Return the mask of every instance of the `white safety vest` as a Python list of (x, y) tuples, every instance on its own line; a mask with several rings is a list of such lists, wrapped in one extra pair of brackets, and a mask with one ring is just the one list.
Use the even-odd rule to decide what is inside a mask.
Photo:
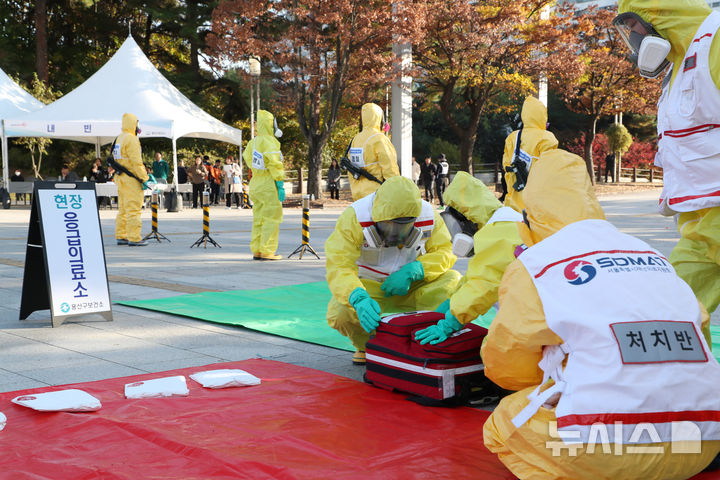
[(437, 174), (447, 176), (449, 173), (449, 166), (448, 162), (444, 161), (440, 161), (442, 162), (439, 162), (440, 172)]
[(540, 366), (545, 376), (543, 384), (551, 377), (556, 384), (542, 393), (539, 386), (529, 397), (531, 403), (512, 420), (518, 428), (532, 417), (542, 405), (559, 393), (556, 411), (558, 433), (565, 443), (653, 443), (683, 440), (720, 440), (720, 366), (714, 358), (701, 332), (701, 312), (695, 296), (687, 284), (678, 277), (668, 260), (641, 240), (622, 233), (605, 220), (584, 220), (570, 225), (528, 249), (518, 257), (529, 273), (538, 292), (549, 328), (563, 340), (563, 345), (545, 346)]
[(660, 201), (660, 212), (666, 215), (696, 210), (720, 205), (720, 93), (711, 76), (709, 54), (711, 45), (720, 28), (720, 12), (712, 12), (698, 29), (681, 65), (673, 65), (677, 72), (671, 89), (669, 82), (664, 88), (658, 104), (658, 151), (654, 163), (663, 168), (664, 186)]
[[(357, 261), (359, 278), (383, 282), (388, 276), (407, 264), (416, 260), (419, 255), (425, 254), (425, 245), (434, 228), (434, 209), (427, 201), (422, 201), (422, 207), (420, 215), (416, 218), (414, 226), (420, 230), (422, 234), (418, 242), (402, 248), (394, 247), (371, 247), (366, 240), (361, 248), (361, 254)], [(375, 225), (371, 215), (375, 192), (355, 202), (351, 206), (355, 211), (357, 220), (365, 230)]]
[(492, 215), (486, 223), (486, 225), (492, 224), (498, 222), (522, 222), (523, 220), (522, 214), (519, 213), (510, 207), (503, 206), (497, 209)]

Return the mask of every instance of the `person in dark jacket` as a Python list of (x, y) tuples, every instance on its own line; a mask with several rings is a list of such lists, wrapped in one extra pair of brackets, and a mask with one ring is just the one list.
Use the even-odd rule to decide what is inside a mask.
[(423, 185), (425, 188), (425, 200), (432, 203), (433, 197), (433, 187), (434, 181), (436, 174), (436, 166), (431, 162), (431, 158), (427, 157), (424, 162), (421, 166), (421, 173), (420, 177)]
[(331, 199), (339, 199), (339, 185), (341, 173), (340, 168), (336, 159), (333, 159), (330, 166), (328, 170), (327, 177), (328, 188), (330, 192)]
[(609, 182), (608, 181), (608, 176), (610, 175), (614, 184), (615, 180), (615, 157), (614, 153), (609, 153), (605, 159), (605, 183)]

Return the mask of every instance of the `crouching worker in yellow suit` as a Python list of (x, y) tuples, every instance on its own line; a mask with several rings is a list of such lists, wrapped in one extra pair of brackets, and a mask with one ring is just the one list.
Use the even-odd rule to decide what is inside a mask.
[(676, 274), (668, 260), (641, 240), (620, 232), (606, 220), (595, 196), (583, 159), (561, 150), (545, 152), (533, 168), (524, 195), (527, 222), (519, 224), (520, 236), (529, 247), (507, 268), (500, 287), (500, 308), (481, 351), (487, 377), (505, 389), (521, 390), (503, 399), (484, 425), (484, 443), (519, 479), (620, 479), (627, 480), (686, 479), (703, 470), (720, 451), (720, 399), (717, 394), (720, 377), (720, 367), (701, 332), (709, 325), (708, 315), (687, 284)]
[(446, 192), (445, 197), (448, 208), (441, 214), (453, 238), (453, 253), (461, 258), (471, 256), (467, 271), (452, 294), (437, 310), (446, 316), (438, 323), (416, 333), (416, 338), (422, 344), (428, 343), (435, 344), (445, 341), (450, 335), (489, 310), (498, 301), (498, 289), (505, 269), (515, 258), (515, 249), (522, 244), (515, 222), (522, 221), (522, 215), (509, 207), (504, 207), (484, 183), (463, 171), (457, 173)]
[(148, 187), (147, 183), (149, 178), (142, 160), (141, 147), (140, 142), (137, 136), (140, 131), (138, 127), (138, 119), (134, 114), (125, 113), (122, 118), (122, 133), (116, 138), (112, 154), (116, 163), (137, 178), (135, 178), (118, 170), (113, 178), (118, 188), (118, 212), (116, 218), (116, 241), (118, 245), (141, 246), (146, 246), (147, 242), (142, 240), (141, 231), (142, 225), (141, 212), (144, 195), (144, 189)]
[(349, 339), (357, 350), (352, 358), (355, 364), (365, 364), (365, 346), (370, 334), (379, 325), (381, 313), (401, 312), (419, 310), (432, 310), (453, 291), (461, 275), (451, 269), (457, 257), (452, 253), (451, 237), (442, 219), (429, 203), (422, 201), (418, 187), (408, 178), (397, 176), (387, 180), (373, 193), (354, 203), (340, 215), (334, 231), (325, 243), (327, 279), (332, 296), (327, 309), (327, 323)]

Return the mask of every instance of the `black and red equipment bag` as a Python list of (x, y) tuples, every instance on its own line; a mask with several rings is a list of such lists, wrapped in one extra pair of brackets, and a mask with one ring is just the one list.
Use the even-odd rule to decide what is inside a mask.
[(487, 334), (487, 329), (473, 324), (466, 325), (443, 342), (434, 345), (428, 344), (422, 345), (414, 339), (416, 332), (434, 324), (444, 318), (444, 314), (436, 312), (408, 312), (384, 317), (376, 330), (376, 335), (367, 342), (366, 351), (366, 381), (378, 387), (390, 390), (397, 390), (439, 401), (468, 396), (472, 387), (484, 381), (483, 366), (480, 356), (481, 343)]

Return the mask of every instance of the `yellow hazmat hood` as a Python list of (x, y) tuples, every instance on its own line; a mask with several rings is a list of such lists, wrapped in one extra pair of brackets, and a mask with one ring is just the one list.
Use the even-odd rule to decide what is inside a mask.
[(363, 130), (367, 130), (370, 129), (380, 131), (383, 115), (383, 111), (381, 107), (373, 103), (367, 103), (362, 106), (361, 115), (363, 126)]
[(265, 135), (274, 136), (274, 119), (273, 115), (269, 112), (264, 110), (259, 110), (257, 113), (257, 127), (258, 135)]
[(538, 99), (532, 96), (530, 96), (525, 99), (521, 112), (521, 116), (524, 128), (537, 128), (545, 130), (547, 125), (547, 110), (544, 104)]
[(371, 213), (372, 221), (379, 222), (402, 217), (418, 217), (422, 209), (422, 203), (419, 190), (412, 180), (401, 176), (395, 176), (386, 180), (376, 191)]
[(677, 66), (683, 59), (686, 51), (700, 25), (712, 11), (705, 0), (619, 0), (618, 13), (630, 12), (638, 14), (642, 19), (651, 24), (660, 35), (671, 43), (673, 48), (667, 58)]
[(523, 196), (527, 218), (530, 224), (529, 228), (523, 223), (519, 224), (520, 234), (526, 245), (531, 246), (550, 236), (569, 224), (586, 219), (606, 219), (603, 211), (597, 199), (583, 159), (578, 156), (561, 149), (554, 149), (541, 154), (540, 161), (534, 162)]
[(479, 228), (482, 228), (495, 211), (503, 205), (501, 203), (483, 182), (463, 171), (459, 171), (444, 193), (444, 199), (447, 205), (458, 211), (471, 221), (477, 224)]
[(138, 119), (134, 114), (130, 113), (124, 113), (122, 119), (122, 131), (130, 134), (135, 135), (136, 128), (138, 123)]

